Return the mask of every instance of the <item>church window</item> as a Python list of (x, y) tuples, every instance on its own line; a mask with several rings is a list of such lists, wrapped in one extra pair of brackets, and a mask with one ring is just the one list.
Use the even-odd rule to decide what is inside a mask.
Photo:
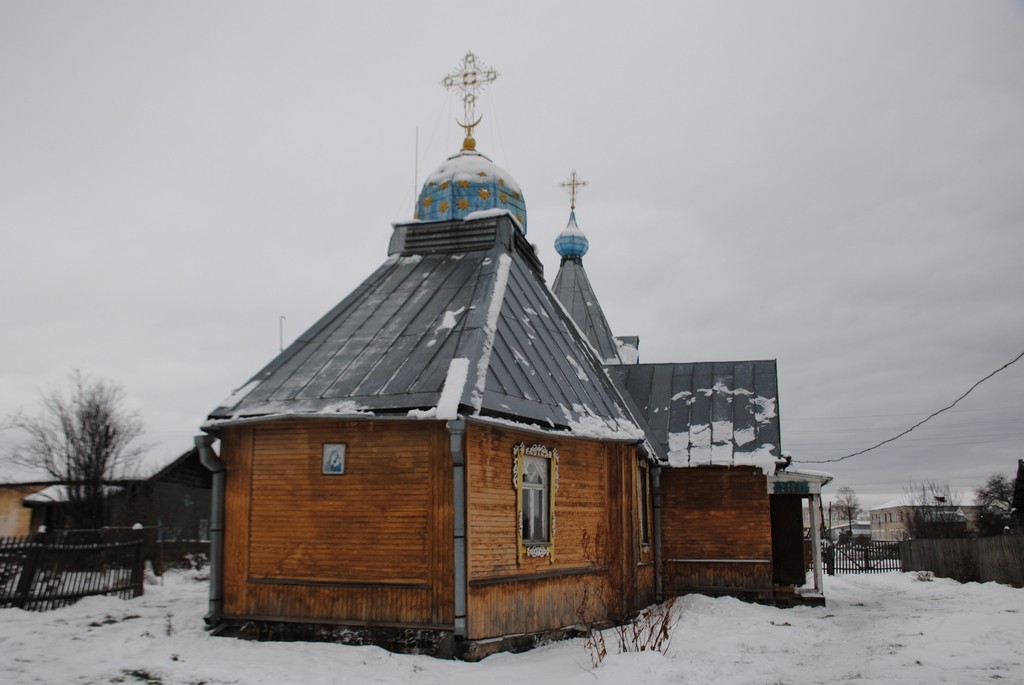
[(522, 525), (524, 542), (531, 543), (546, 543), (550, 541), (547, 521), (548, 497), (550, 483), (549, 470), (550, 462), (546, 459), (538, 457), (526, 456), (524, 460), (524, 470), (522, 488)]
[(558, 486), (558, 451), (539, 445), (527, 446), (521, 443), (513, 449), (513, 480), (517, 497), (517, 533), (518, 543), (517, 560), (521, 563), (524, 557), (547, 557), (550, 562), (553, 558), (555, 528), (554, 499)]

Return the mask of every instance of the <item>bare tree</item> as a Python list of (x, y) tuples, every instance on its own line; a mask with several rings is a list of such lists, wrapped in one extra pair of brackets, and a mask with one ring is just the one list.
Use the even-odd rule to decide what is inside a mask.
[(975, 489), (975, 503), (980, 506), (979, 531), (982, 535), (999, 535), (1013, 523), (1013, 499), (1016, 481), (1002, 474), (992, 474), (983, 485)]
[(849, 537), (852, 537), (852, 526), (861, 510), (859, 499), (855, 491), (846, 485), (838, 489), (836, 496), (833, 502), (833, 507), (836, 511), (838, 517), (847, 522), (847, 532)]
[(40, 412), (33, 416), (20, 412), (10, 417), (9, 423), (27, 433), (28, 437), (16, 450), (12, 460), (25, 466), (42, 469), (66, 488), (68, 513), (74, 525), (84, 528), (98, 528), (104, 524), (106, 490), (113, 480), (125, 477), (144, 448), (134, 444), (142, 432), (142, 421), (138, 415), (123, 408), (123, 391), (120, 386), (101, 380), (94, 380), (77, 371), (70, 374), (68, 391), (54, 390), (40, 396)]
[(942, 538), (963, 537), (967, 535), (967, 521), (961, 506), (961, 496), (950, 488), (948, 482), (940, 483), (933, 481), (918, 483), (911, 481), (905, 491), (908, 505), (905, 516), (905, 528), (910, 538)]

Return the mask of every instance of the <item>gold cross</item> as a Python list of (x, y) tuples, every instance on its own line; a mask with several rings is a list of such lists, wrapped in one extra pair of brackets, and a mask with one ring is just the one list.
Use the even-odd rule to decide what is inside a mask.
[(466, 139), (464, 143), (464, 149), (475, 149), (475, 143), (472, 136), (473, 129), (480, 121), (482, 116), (474, 120), (477, 95), (482, 89), (497, 79), (499, 75), (497, 71), (478, 61), (474, 53), (469, 51), (463, 59), (458, 69), (444, 78), (441, 85), (450, 90), (457, 90), (461, 92), (460, 98), (464, 104), (465, 122), (457, 122), (466, 130)]
[(578, 190), (584, 186), (588, 185), (587, 181), (580, 179), (578, 179), (576, 170), (572, 170), (569, 180), (565, 182), (560, 183), (560, 187), (567, 188), (570, 194), (571, 206), (571, 211), (574, 211)]

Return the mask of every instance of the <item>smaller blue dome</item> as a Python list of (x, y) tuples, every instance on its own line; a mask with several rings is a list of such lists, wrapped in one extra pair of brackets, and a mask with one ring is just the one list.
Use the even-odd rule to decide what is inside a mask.
[(563, 258), (572, 257), (581, 257), (586, 254), (589, 248), (589, 242), (587, 238), (577, 225), (574, 210), (570, 215), (569, 221), (566, 228), (556, 237), (554, 244), (556, 250)]

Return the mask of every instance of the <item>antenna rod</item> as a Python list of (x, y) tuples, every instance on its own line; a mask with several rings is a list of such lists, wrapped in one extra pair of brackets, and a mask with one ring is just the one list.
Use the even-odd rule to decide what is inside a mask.
[(286, 318), (283, 314), (279, 318), (280, 347), (280, 351), (283, 351), (284, 347), (284, 322)]

